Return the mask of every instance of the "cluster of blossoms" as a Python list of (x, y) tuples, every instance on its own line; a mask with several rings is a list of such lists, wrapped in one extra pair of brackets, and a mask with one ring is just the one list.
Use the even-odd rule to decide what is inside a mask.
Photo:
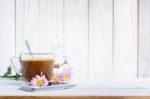
[[(64, 81), (65, 82), (69, 82), (67, 81), (71, 80), (72, 74), (72, 69), (73, 71), (72, 67), (68, 67), (66, 68), (55, 68), (52, 76), (51, 82), (54, 83), (58, 83)], [(30, 86), (37, 87), (42, 87), (47, 86), (49, 82), (46, 78), (44, 74), (43, 76), (42, 73), (40, 77), (40, 75), (36, 75), (35, 78), (32, 79), (30, 83), (32, 85)]]
[(72, 76), (72, 69), (73, 71), (72, 67), (67, 67), (69, 68), (55, 68), (53, 74), (51, 81), (52, 82), (56, 83), (59, 82), (63, 81), (67, 82), (67, 81), (71, 80)]

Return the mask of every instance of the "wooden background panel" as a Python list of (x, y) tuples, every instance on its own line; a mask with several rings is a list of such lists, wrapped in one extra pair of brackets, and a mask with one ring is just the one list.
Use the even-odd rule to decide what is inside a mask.
[(78, 79), (82, 80), (87, 78), (88, 74), (88, 0), (64, 0), (64, 55), (67, 57), (69, 57), (70, 63), (77, 71), (78, 76), (75, 76), (79, 78)]
[[(39, 28), (40, 30), (39, 23), (39, 14), (40, 4), (39, 0), (17, 0), (16, 3), (16, 47), (17, 57), (20, 53), (24, 52), (28, 52), (24, 42), (26, 39), (29, 40), (32, 46), (32, 50), (39, 50), (35, 48), (38, 44), (40, 47), (40, 43), (39, 43), (41, 39), (38, 40), (39, 34)], [(37, 44), (35, 43), (36, 41), (37, 43)], [(35, 2), (30, 2), (33, 1)]]
[(150, 71), (149, 73), (150, 69), (150, 0), (139, 0), (139, 58), (138, 56), (139, 62), (139, 76), (142, 77), (150, 77)]
[(0, 54), (1, 58), (0, 67), (1, 67), (0, 71), (0, 75), (4, 74), (5, 71), (9, 64), (9, 59), (10, 57), (15, 55), (15, 3), (14, 1), (16, 0), (0, 0)]
[(133, 78), (137, 77), (137, 0), (114, 0), (114, 76), (118, 78)]
[[(24, 40), (29, 40), (31, 44), (33, 52), (58, 52), (61, 57), (63, 56), (63, 34), (63, 1), (61, 0), (17, 0), (16, 3), (17, 10), (16, 11), (16, 25), (17, 33), (16, 31), (17, 49), (17, 55), (22, 52), (27, 52), (27, 50), (24, 43)], [(58, 55), (57, 53), (57, 57), (58, 59)]]
[[(41, 0), (40, 3), (40, 20), (39, 18), (40, 22), (40, 38), (42, 37), (41, 45), (42, 50), (38, 52), (55, 52), (56, 54), (57, 61), (62, 61), (63, 55), (63, 0)], [(46, 50), (43, 50), (44, 49)]]
[(108, 79), (112, 77), (113, 65), (113, 15), (113, 0), (89, 0), (89, 52), (90, 68), (89, 66), (90, 79), (100, 80), (101, 79)]
[(63, 21), (64, 17), (64, 7), (63, 2), (64, 4), (63, 0), (55, 0), (56, 4), (56, 44), (52, 50), (53, 52), (57, 53), (56, 57), (58, 62), (59, 62), (59, 63), (63, 61), (64, 51), (64, 24), (63, 26), (64, 22), (64, 19)]
[[(0, 40), (1, 50), (0, 55), (4, 56), (4, 60), (0, 65), (8, 65), (8, 57), (15, 55), (15, 46), (16, 48), (16, 53), (17, 57), (21, 52), (27, 52), (24, 42), (24, 40), (29, 40), (31, 43), (33, 52), (54, 52), (58, 53), (56, 57), (58, 61), (62, 61), (62, 56), (64, 55), (68, 57), (72, 66), (75, 67), (80, 75), (79, 79), (84, 78), (96, 79), (111, 78), (112, 76), (124, 78), (132, 78), (137, 76), (137, 8), (137, 0), (16, 0), (16, 20), (15, 19), (15, 0), (1, 0), (0, 3), (1, 7), (0, 12), (1, 14), (0, 19), (2, 20), (0, 24)], [(149, 47), (149, 37), (149, 25), (147, 20), (149, 20), (149, 16), (147, 12), (149, 11), (149, 0), (140, 0), (140, 18), (139, 59), (139, 72), (141, 76), (149, 76), (148, 70), (149, 70), (148, 63), (149, 65), (149, 56), (150, 56), (148, 51)], [(15, 44), (15, 28), (16, 30), (16, 47)], [(16, 29), (15, 26), (15, 20), (16, 22)]]

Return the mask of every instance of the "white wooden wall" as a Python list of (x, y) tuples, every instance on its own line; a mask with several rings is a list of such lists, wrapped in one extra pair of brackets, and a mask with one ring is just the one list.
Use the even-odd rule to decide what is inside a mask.
[(16, 54), (19, 55), (19, 53), (23, 52), (27, 52), (24, 41), (27, 40), (29, 40), (32, 46), (33, 53), (34, 52), (54, 52), (54, 51), (58, 52), (59, 56), (62, 56), (63, 58), (63, 43), (64, 45), (63, 33), (64, 29), (63, 28), (63, 1), (61, 0), (16, 0), (16, 42)]
[(88, 76), (88, 0), (64, 0), (64, 4), (63, 2), (64, 7), (63, 12), (64, 10), (64, 17), (63, 15), (64, 23), (63, 21), (64, 25), (64, 55), (68, 57), (70, 61), (70, 62), (77, 70), (80, 74), (79, 79), (85, 80)]
[(89, 67), (90, 79), (108, 79), (112, 77), (113, 77), (113, 40), (113, 0), (89, 0)]
[(61, 61), (64, 55), (69, 58), (71, 65), (76, 68), (77, 72), (77, 78), (80, 80), (90, 79), (93, 80), (109, 79), (118, 78), (137, 78), (138, 76), (143, 77), (149, 77), (150, 75), (149, 71), (150, 69), (149, 65), (150, 61), (149, 46), (150, 37), (149, 36), (150, 20), (149, 16), (150, 10), (150, 0), (0, 0), (0, 45), (1, 47), (0, 52), (0, 56), (2, 56), (2, 61), (0, 64), (3, 69), (0, 70), (0, 74), (4, 71), (7, 65), (9, 57), (14, 55), (18, 56), (22, 52), (28, 52), (24, 44), (24, 40), (29, 40), (31, 43), (33, 52), (53, 52), (57, 53), (56, 56), (58, 62), (62, 62)]
[(139, 59), (138, 57), (139, 63), (139, 76), (142, 77), (150, 77), (150, 0), (140, 0), (139, 3), (139, 20), (140, 18), (139, 23), (139, 48), (138, 46), (139, 52)]
[(137, 0), (114, 0), (114, 71), (115, 77), (124, 78), (135, 78), (137, 75), (137, 16)]
[(1, 56), (0, 61), (0, 75), (3, 74), (6, 69), (6, 67), (10, 66), (9, 65), (9, 62), (8, 61), (10, 57), (15, 55), (15, 0), (0, 0), (0, 58)]

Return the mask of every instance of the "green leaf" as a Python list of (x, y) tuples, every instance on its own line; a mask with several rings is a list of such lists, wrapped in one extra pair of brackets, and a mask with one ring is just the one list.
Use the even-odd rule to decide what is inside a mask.
[(7, 77), (7, 76), (11, 75), (12, 71), (10, 66), (6, 69), (8, 70), (4, 73), (3, 77)]
[(21, 80), (22, 79), (22, 75), (20, 75), (16, 73), (15, 75), (10, 75), (12, 74), (12, 70), (10, 66), (6, 69), (8, 70), (4, 73), (4, 75), (0, 77), (5, 78), (17, 80)]

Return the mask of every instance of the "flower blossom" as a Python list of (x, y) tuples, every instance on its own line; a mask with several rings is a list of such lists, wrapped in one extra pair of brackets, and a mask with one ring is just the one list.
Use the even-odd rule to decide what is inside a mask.
[(42, 76), (36, 75), (34, 79), (33, 77), (30, 83), (32, 85), (30, 86), (37, 87), (42, 87), (47, 86), (49, 82), (45, 77), (45, 75), (40, 75)]
[(62, 75), (62, 81), (69, 81), (70, 80), (72, 76), (72, 72), (73, 68), (71, 67), (67, 67), (69, 68), (64, 68)]

